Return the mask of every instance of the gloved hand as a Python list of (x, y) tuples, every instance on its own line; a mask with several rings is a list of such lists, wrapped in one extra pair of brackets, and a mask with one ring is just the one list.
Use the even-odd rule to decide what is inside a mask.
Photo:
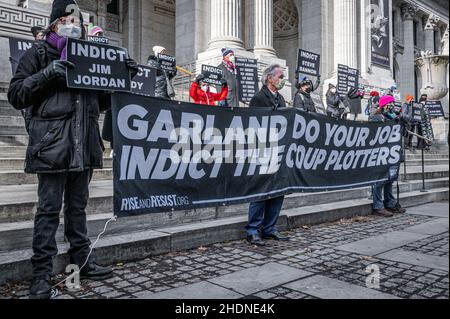
[(222, 78), (220, 81), (220, 82), (222, 86), (223, 87), (227, 87), (228, 83), (227, 85), (227, 82), (225, 78)]
[(205, 79), (205, 76), (202, 74), (200, 74), (196, 77), (195, 82), (198, 84), (203, 80)]
[(126, 61), (126, 65), (130, 72), (131, 78), (132, 79), (138, 74), (139, 70), (138, 64), (137, 63), (134, 59), (130, 58), (127, 58)]
[(62, 60), (54, 60), (44, 69), (42, 71), (43, 76), (46, 82), (48, 83), (52, 82), (56, 80), (64, 80), (65, 82), (66, 76), (66, 71), (68, 67), (72, 68), (76, 66), (72, 63), (68, 61)]
[(321, 74), (317, 75), (317, 82), (320, 83), (321, 81), (321, 75), (319, 75)]

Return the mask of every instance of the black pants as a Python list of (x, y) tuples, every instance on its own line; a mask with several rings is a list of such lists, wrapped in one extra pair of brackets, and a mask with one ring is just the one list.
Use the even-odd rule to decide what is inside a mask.
[(65, 225), (64, 229), (65, 235), (70, 244), (70, 248), (68, 252), (71, 264), (75, 264), (81, 266), (85, 261), (90, 249), (90, 241), (87, 234), (86, 215), (85, 209), (89, 198), (89, 184), (92, 177), (93, 170), (87, 170), (82, 172), (38, 174), (38, 195), (39, 199), (37, 212), (35, 218), (33, 240), (33, 256), (31, 259), (34, 276), (48, 275), (52, 275), (52, 259), (57, 253), (57, 247), (55, 237), (60, 221), (59, 217), (64, 197), (64, 215)]

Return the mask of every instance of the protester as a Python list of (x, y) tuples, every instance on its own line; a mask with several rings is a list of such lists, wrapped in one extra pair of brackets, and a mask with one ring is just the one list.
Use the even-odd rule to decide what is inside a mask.
[[(404, 125), (405, 123), (407, 129), (411, 131), (415, 131), (416, 127), (416, 123), (413, 117), (413, 113), (412, 110), (414, 101), (414, 97), (411, 95), (407, 95), (405, 101), (405, 102), (402, 107), (402, 117), (404, 120)], [(409, 133), (405, 133), (405, 149), (410, 149), (412, 146), (413, 135)]]
[(296, 86), (298, 90), (295, 95), (294, 102), (294, 107), (305, 111), (313, 113), (317, 113), (316, 108), (313, 101), (311, 97), (311, 93), (315, 91), (319, 87), (320, 83), (320, 74), (317, 78), (316, 83), (313, 85), (312, 81), (308, 77), (304, 76), (300, 77)]
[(379, 92), (375, 91), (371, 91), (370, 94), (367, 105), (365, 109), (365, 113), (368, 117), (369, 116), (375, 112), (379, 107)]
[[(74, 0), (54, 0), (52, 7), (50, 21), (45, 40), (38, 43), (25, 52), (11, 81), (8, 96), (9, 101), (17, 110), (32, 106), (32, 114), (29, 130), (29, 145), (26, 156), (25, 169), (26, 173), (38, 173), (38, 205), (34, 223), (32, 269), (33, 275), (30, 291), (30, 298), (50, 298), (51, 290), (52, 258), (58, 253), (55, 237), (60, 221), (59, 216), (64, 197), (65, 236), (71, 245), (68, 253), (71, 263), (79, 266), (85, 265), (80, 272), (81, 278), (102, 279), (112, 276), (112, 268), (97, 265), (92, 256), (87, 260), (90, 249), (90, 242), (87, 231), (85, 210), (89, 196), (89, 185), (94, 168), (102, 168), (103, 145), (99, 135), (98, 120), (100, 108), (110, 107), (110, 95), (87, 90), (71, 90), (66, 87), (66, 68), (76, 67), (71, 63), (66, 61), (66, 45), (68, 37), (83, 38), (82, 17), (70, 15), (69, 6), (77, 5)], [(136, 62), (127, 58), (127, 65), (133, 73), (137, 72)]]
[(41, 27), (37, 26), (35, 26), (31, 28), (31, 32), (33, 36), (36, 41), (43, 40), (45, 36), (45, 29)]
[(88, 27), (88, 35), (93, 36), (103, 37), (104, 35), (104, 31), (101, 27), (90, 24)]
[(358, 116), (358, 115), (362, 113), (362, 100), (364, 97), (364, 88), (360, 90), (357, 88), (351, 88), (348, 93), (350, 112), (353, 116), (353, 120), (357, 120)]
[[(281, 196), (262, 201), (251, 203), (249, 207), (249, 216), (248, 223), (246, 227), (247, 236), (247, 240), (251, 245), (265, 246), (263, 239), (269, 239), (283, 241), (289, 240), (281, 235), (276, 226), (278, 219), (284, 200), (284, 196)], [(255, 107), (269, 107), (275, 110), (287, 107), (283, 97), (279, 92), (285, 85), (285, 81), (283, 71), (280, 65), (274, 64), (263, 71), (262, 78), (262, 89), (254, 96), (250, 102), (250, 108)]]
[(220, 93), (215, 93), (211, 92), (211, 89), (209, 84), (203, 81), (206, 77), (201, 73), (192, 84), (190, 90), (190, 96), (194, 101), (194, 103), (199, 104), (215, 106), (217, 101), (218, 102), (225, 100), (228, 95), (228, 88), (227, 83), (225, 79), (221, 79), (222, 88)]
[[(373, 213), (380, 216), (391, 217), (395, 214), (407, 212), (404, 208), (402, 208), (393, 194), (393, 181), (388, 181), (390, 182), (378, 183), (372, 187), (373, 201)], [(380, 98), (378, 111), (372, 116), (371, 121), (377, 121), (386, 122), (396, 120), (399, 118), (394, 112), (395, 100), (391, 95), (387, 95)]]
[(175, 91), (172, 82), (177, 73), (177, 71), (172, 72), (168, 72), (160, 69), (159, 62), (159, 58), (158, 58), (160, 54), (167, 54), (167, 50), (161, 46), (153, 46), (153, 54), (149, 56), (148, 61), (148, 66), (157, 69), (156, 76), (155, 93), (155, 97), (164, 99), (169, 100), (175, 97)]
[(339, 119), (341, 119), (345, 109), (345, 107), (343, 103), (343, 99), (337, 91), (337, 89), (335, 85), (331, 83), (330, 82), (329, 87), (329, 88), (326, 94), (327, 110), (327, 115), (334, 118)]
[(227, 98), (220, 103), (221, 106), (225, 106), (234, 108), (239, 106), (239, 87), (237, 77), (237, 70), (235, 64), (235, 55), (233, 50), (228, 48), (222, 48), (222, 54), (223, 58), (222, 63), (217, 67), (222, 70), (223, 74), (223, 78), (227, 81), (228, 87), (228, 94)]

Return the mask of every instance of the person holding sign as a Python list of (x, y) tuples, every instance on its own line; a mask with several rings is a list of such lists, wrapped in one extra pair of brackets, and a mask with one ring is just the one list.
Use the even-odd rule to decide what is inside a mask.
[(228, 48), (223, 48), (222, 51), (223, 59), (222, 63), (218, 66), (223, 72), (223, 78), (227, 81), (228, 87), (228, 96), (220, 105), (230, 107), (232, 108), (239, 107), (239, 87), (237, 77), (237, 72), (235, 56), (234, 51)]
[[(262, 246), (266, 245), (262, 239), (285, 241), (289, 239), (281, 235), (276, 226), (278, 219), (284, 200), (284, 196), (281, 196), (258, 202), (251, 203), (249, 207), (249, 212), (248, 223), (246, 227), (247, 236), (247, 240), (251, 245)], [(264, 70), (261, 79), (263, 86), (261, 90), (253, 97), (250, 103), (250, 108), (255, 107), (269, 107), (275, 110), (286, 107), (286, 103), (283, 97), (279, 92), (283, 87), (285, 83), (283, 70), (280, 65), (274, 64)]]
[(173, 78), (175, 77), (177, 73), (176, 69), (172, 72), (165, 71), (160, 68), (159, 58), (158, 58), (160, 54), (166, 54), (167, 50), (161, 46), (153, 46), (153, 54), (149, 56), (147, 66), (157, 69), (156, 78), (155, 97), (164, 99), (169, 100), (175, 96), (175, 94), (172, 83)]
[(204, 81), (205, 77), (203, 74), (200, 74), (192, 84), (190, 90), (190, 96), (196, 104), (209, 105), (214, 106), (218, 102), (225, 100), (228, 94), (228, 88), (226, 80), (223, 77), (220, 81), (222, 86), (222, 89), (220, 93), (214, 93), (210, 91), (210, 85)]
[(326, 94), (327, 110), (327, 115), (334, 118), (338, 119), (342, 119), (346, 109), (345, 105), (343, 103), (343, 98), (337, 91), (336, 85), (330, 82), (329, 87), (329, 88)]
[[(89, 184), (95, 168), (102, 168), (104, 147), (100, 135), (98, 121), (100, 110), (110, 107), (110, 95), (100, 91), (68, 89), (66, 80), (67, 68), (76, 67), (66, 60), (66, 44), (69, 37), (80, 38), (84, 36), (81, 14), (75, 0), (54, 0), (45, 41), (40, 41), (25, 52), (11, 81), (8, 93), (8, 101), (18, 110), (31, 107), (31, 115), (29, 129), (29, 142), (25, 163), (25, 172), (38, 175), (38, 205), (34, 223), (32, 267), (33, 271), (33, 278), (30, 289), (30, 298), (46, 299), (51, 297), (51, 277), (53, 270), (52, 258), (58, 253), (55, 237), (60, 221), (59, 215), (64, 201), (65, 235), (70, 244), (69, 255), (71, 264), (78, 265), (81, 278), (100, 279), (109, 278), (112, 274), (112, 268), (98, 266), (92, 257), (88, 259), (91, 244), (88, 236), (85, 211), (89, 196)], [(130, 59), (126, 62), (131, 71), (134, 61)]]
[(320, 83), (320, 75), (319, 75), (315, 84), (313, 85), (312, 81), (306, 76), (301, 76), (298, 80), (297, 86), (298, 91), (295, 95), (294, 102), (294, 107), (305, 111), (313, 113), (317, 113), (316, 108), (312, 99), (311, 94), (314, 91), (319, 87)]

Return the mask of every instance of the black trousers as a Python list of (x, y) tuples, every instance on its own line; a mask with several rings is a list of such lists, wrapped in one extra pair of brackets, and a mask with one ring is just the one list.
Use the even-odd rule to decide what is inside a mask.
[(38, 196), (39, 198), (37, 212), (35, 216), (33, 240), (33, 256), (31, 259), (34, 276), (51, 275), (53, 270), (53, 258), (57, 253), (57, 247), (55, 237), (60, 221), (60, 212), (64, 201), (64, 233), (70, 244), (69, 254), (71, 263), (81, 266), (85, 261), (90, 249), (90, 241), (87, 234), (86, 215), (85, 209), (89, 198), (89, 185), (93, 173), (92, 169), (81, 172), (38, 174)]

